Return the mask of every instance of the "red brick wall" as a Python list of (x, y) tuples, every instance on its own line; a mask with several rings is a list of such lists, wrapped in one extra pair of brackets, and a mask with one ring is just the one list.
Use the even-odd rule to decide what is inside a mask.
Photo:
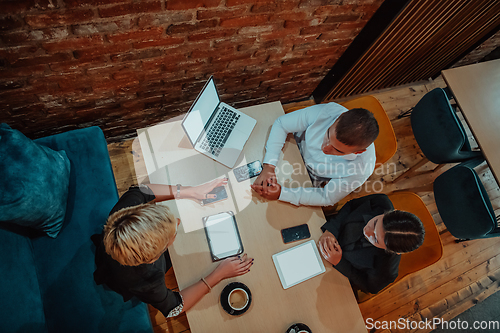
[(135, 129), (153, 124), (186, 111), (208, 77), (213, 74), (224, 101), (238, 107), (279, 100), (284, 103), (307, 98), (384, 0), (145, 0), (137, 1), (115, 0), (1, 0), (0, 8), (0, 120), (34, 138), (86, 126), (99, 125), (110, 142), (135, 135)]

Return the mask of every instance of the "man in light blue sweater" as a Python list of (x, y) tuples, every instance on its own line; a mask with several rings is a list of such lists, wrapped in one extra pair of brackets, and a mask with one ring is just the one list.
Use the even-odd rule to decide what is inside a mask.
[[(264, 165), (263, 170), (252, 186), (253, 190), (267, 199), (284, 201), (297, 205), (326, 206), (335, 204), (361, 185), (370, 177), (374, 170), (376, 160), (374, 143), (379, 131), (378, 124), (372, 113), (367, 110), (358, 108), (350, 110), (336, 103), (315, 105), (283, 115), (276, 120), (272, 127), (266, 146), (266, 153), (263, 161)], [(281, 150), (288, 134), (293, 132), (314, 187), (285, 188), (276, 182), (276, 168)]]

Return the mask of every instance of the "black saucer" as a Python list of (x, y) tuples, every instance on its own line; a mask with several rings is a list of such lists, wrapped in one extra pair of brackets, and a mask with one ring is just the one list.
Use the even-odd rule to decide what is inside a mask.
[[(241, 315), (247, 311), (251, 304), (252, 298), (251, 293), (249, 289), (245, 284), (238, 282), (232, 282), (227, 285), (223, 290), (220, 296), (220, 301), (223, 309), (229, 314), (235, 316)], [(240, 310), (236, 310), (230, 307), (228, 297), (231, 291), (237, 288), (241, 288), (247, 292), (249, 298), (248, 303), (244, 308)]]
[(293, 332), (298, 333), (300, 330), (304, 330), (310, 333), (312, 333), (312, 332), (308, 326), (302, 323), (298, 323), (294, 324), (287, 329), (286, 333), (290, 333), (294, 331), (292, 331), (292, 329), (296, 331)]

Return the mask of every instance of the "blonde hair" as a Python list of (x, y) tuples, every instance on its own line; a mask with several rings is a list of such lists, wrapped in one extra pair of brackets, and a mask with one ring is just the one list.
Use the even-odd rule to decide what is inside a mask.
[(104, 236), (103, 241), (106, 251), (113, 259), (126, 266), (135, 266), (151, 262), (161, 255), (166, 249), (166, 247), (170, 240), (176, 234), (177, 224), (175, 218), (167, 207), (161, 205), (149, 204), (141, 204), (141, 205), (125, 208), (113, 213), (108, 219), (104, 228)]

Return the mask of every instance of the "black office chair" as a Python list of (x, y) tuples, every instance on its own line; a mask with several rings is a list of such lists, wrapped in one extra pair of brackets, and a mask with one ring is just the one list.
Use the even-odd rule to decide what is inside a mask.
[(452, 235), (460, 240), (495, 237), (500, 236), (500, 229), (497, 224), (497, 220), (491, 203), (487, 193), (481, 181), (473, 168), (484, 161), (482, 158), (476, 158), (462, 163), (446, 171), (435, 179), (434, 184), (434, 194), (437, 207), (440, 215), (445, 225)]
[(393, 181), (394, 182), (402, 178), (407, 178), (416, 173), (415, 171), (429, 161), (438, 164), (461, 162), (477, 157), (482, 157), (481, 151), (472, 151), (465, 131), (462, 125), (450, 103), (449, 98), (444, 89), (440, 88), (436, 88), (426, 94), (415, 106), (411, 112), (411, 124), (414, 136), (425, 157), (422, 161), (413, 166)]

